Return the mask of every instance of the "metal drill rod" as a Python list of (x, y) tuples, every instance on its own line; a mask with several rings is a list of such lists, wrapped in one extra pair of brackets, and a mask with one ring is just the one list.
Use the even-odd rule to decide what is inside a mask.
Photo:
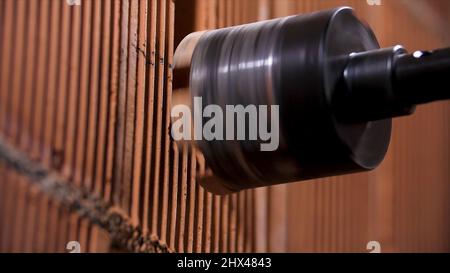
[(417, 105), (442, 100), (450, 99), (450, 48), (431, 51), (419, 51), (409, 54), (401, 45), (393, 48), (381, 49), (353, 54), (349, 56), (348, 64), (343, 73), (338, 90), (335, 94), (333, 105), (336, 113), (343, 121), (350, 122), (372, 121), (412, 114)]
[(398, 95), (413, 104), (422, 104), (440, 100), (446, 100), (450, 99), (450, 48), (445, 48), (432, 51), (418, 51), (413, 54), (401, 56), (397, 61), (395, 71), (394, 84), (394, 88), (400, 91)]

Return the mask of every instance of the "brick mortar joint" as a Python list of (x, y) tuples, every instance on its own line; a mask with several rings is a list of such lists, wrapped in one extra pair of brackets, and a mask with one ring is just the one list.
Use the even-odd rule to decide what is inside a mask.
[(28, 178), (29, 183), (35, 185), (42, 192), (48, 195), (49, 198), (59, 202), (71, 212), (76, 213), (81, 217), (88, 219), (90, 222), (97, 225), (108, 232), (111, 238), (111, 246), (124, 250), (134, 252), (172, 252), (165, 243), (161, 242), (158, 237), (153, 234), (142, 234), (141, 228), (131, 225), (129, 219), (110, 204), (101, 199), (84, 189), (75, 186), (55, 172), (48, 170), (38, 163), (31, 160), (23, 153), (12, 145), (7, 142), (0, 135), (0, 163), (3, 163), (7, 168), (15, 171), (15, 172)]

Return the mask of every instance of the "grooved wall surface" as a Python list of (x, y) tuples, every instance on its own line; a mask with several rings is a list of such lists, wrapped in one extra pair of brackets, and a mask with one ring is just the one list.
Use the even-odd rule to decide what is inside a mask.
[(382, 0), (382, 6), (370, 6), (366, 0), (176, 0), (81, 0), (81, 6), (69, 6), (65, 0), (0, 0), (0, 251), (66, 252), (67, 241), (79, 241), (83, 252), (128, 251), (221, 252), (272, 251), (365, 252), (368, 241), (380, 241), (383, 251), (450, 251), (450, 104), (443, 102), (420, 107), (415, 115), (395, 120), (392, 142), (386, 161), (375, 172), (310, 181), (246, 191), (228, 196), (213, 196), (196, 184), (196, 177), (207, 170), (207, 164), (201, 154), (190, 147), (172, 142), (169, 133), (173, 77), (172, 73), (173, 51), (179, 41), (190, 32), (222, 27), (345, 5), (352, 6), (373, 28), (383, 46), (402, 44), (411, 50), (449, 46), (450, 3), (445, 0)]

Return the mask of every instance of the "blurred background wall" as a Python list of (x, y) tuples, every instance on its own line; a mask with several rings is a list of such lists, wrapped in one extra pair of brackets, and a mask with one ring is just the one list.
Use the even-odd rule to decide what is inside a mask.
[(283, 0), (82, 0), (80, 6), (67, 4), (66, 0), (0, 0), (0, 251), (64, 252), (68, 241), (79, 241), (82, 251), (159, 251), (204, 252), (268, 251), (277, 252), (366, 252), (368, 241), (379, 241), (382, 252), (449, 252), (450, 245), (450, 103), (437, 103), (418, 108), (416, 115), (395, 120), (391, 146), (385, 162), (374, 172), (297, 183), (248, 191), (224, 197), (210, 195), (196, 184), (196, 177), (207, 170), (207, 164), (200, 153), (187, 146), (177, 145), (170, 140), (168, 115), (177, 78), (172, 75), (173, 50), (184, 36), (198, 30), (211, 29), (340, 6), (350, 6), (372, 26), (382, 46), (404, 45), (409, 51), (450, 46), (450, 2), (443, 0), (383, 0), (379, 1)]

